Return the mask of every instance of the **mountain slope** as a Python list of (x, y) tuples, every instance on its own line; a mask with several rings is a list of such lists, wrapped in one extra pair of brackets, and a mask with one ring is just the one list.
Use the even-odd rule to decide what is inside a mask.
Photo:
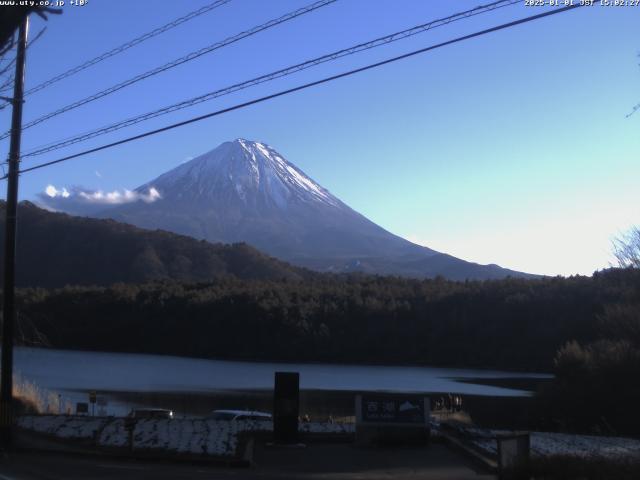
[(304, 263), (305, 259), (325, 258), (349, 261), (353, 258), (412, 253), (436, 253), (410, 243), (386, 231), (351, 209), (266, 145), (239, 139), (233, 142), (226, 142), (214, 150), (176, 168), (136, 189), (137, 193), (147, 192), (152, 188), (160, 192), (161, 198), (153, 203), (136, 202), (108, 209), (98, 214), (148, 228), (161, 228), (203, 239), (228, 243), (244, 241), (266, 252), (284, 259)]
[[(126, 202), (87, 214), (116, 220), (151, 229), (159, 228), (214, 242), (247, 242), (260, 250), (289, 262), (321, 271), (347, 272), (351, 271), (424, 277), (442, 275), (452, 279), (482, 279), (526, 275), (492, 265), (485, 266), (463, 261), (412, 243), (385, 230), (349, 207), (266, 144), (238, 139), (232, 142), (225, 142), (215, 149), (181, 165), (127, 194), (132, 198), (145, 200)], [(70, 203), (68, 198), (45, 198), (50, 207), (65, 210)]]
[[(139, 282), (169, 278), (188, 281), (205, 281), (223, 277), (233, 277), (243, 279), (300, 279), (312, 274), (267, 256), (245, 244), (227, 245), (216, 245), (163, 231), (149, 231), (114, 221), (75, 217), (64, 214), (45, 211), (28, 202), (21, 202), (18, 209), (19, 223), (17, 242), (17, 285), (24, 286), (58, 287), (68, 284), (85, 284), (106, 285), (116, 282)], [(4, 242), (4, 221), (0, 226), (0, 249)], [(5, 203), (0, 201), (0, 215), (4, 216)]]

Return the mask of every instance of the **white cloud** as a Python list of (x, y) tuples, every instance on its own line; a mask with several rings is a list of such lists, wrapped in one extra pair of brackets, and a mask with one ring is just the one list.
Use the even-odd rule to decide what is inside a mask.
[(96, 170), (95, 173), (95, 174), (98, 178), (102, 178), (102, 176), (101, 172)]
[(62, 188), (61, 190), (56, 189), (53, 185), (48, 185), (45, 190), (45, 192), (48, 196), (52, 198), (59, 197), (67, 198), (71, 195), (70, 194), (66, 188)]
[(96, 204), (100, 204), (115, 205), (129, 203), (141, 200), (146, 203), (151, 203), (161, 198), (159, 193), (154, 187), (150, 187), (147, 194), (125, 189), (121, 191), (117, 190), (110, 192), (103, 192), (102, 190), (94, 191), (82, 191), (74, 192), (77, 196), (89, 203)]
[(109, 191), (97, 190), (91, 190), (80, 187), (57, 188), (53, 185), (48, 185), (42, 194), (37, 195), (44, 206), (50, 209), (72, 213), (89, 214), (111, 206), (126, 204), (141, 201), (147, 203), (152, 203), (162, 198), (157, 188), (151, 187), (145, 192), (130, 190), (126, 189)]

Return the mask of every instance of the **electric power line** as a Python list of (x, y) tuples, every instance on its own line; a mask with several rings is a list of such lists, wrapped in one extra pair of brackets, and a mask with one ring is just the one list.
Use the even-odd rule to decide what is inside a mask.
[[(180, 65), (193, 60), (201, 56), (278, 25), (285, 22), (333, 3), (338, 0), (320, 0), (311, 4), (288, 13), (282, 16), (220, 41), (179, 58), (117, 84), (83, 99), (67, 105), (59, 109), (44, 115), (23, 125), (23, 130), (43, 122), (51, 118), (111, 94), (136, 83)], [(10, 135), (10, 130), (0, 136), (0, 140), (6, 138)]]
[[(11, 76), (3, 81), (0, 85), (0, 93), (7, 92), (13, 90), (14, 84), (15, 83), (13, 73)], [(7, 64), (0, 68), (0, 77), (6, 73), (11, 69), (13, 69), (16, 59), (15, 57), (14, 57), (7, 61)], [(27, 45), (27, 50), (41, 38), (46, 31), (46, 27), (43, 27)], [(8, 101), (0, 106), (0, 110), (1, 110), (12, 103)]]
[(131, 40), (100, 55), (47, 80), (27, 90), (24, 95), (26, 96), (39, 91), (107, 59), (123, 52), (145, 41), (174, 28), (186, 22), (211, 11), (233, 0), (218, 0), (189, 13), (153, 30)]
[(522, 0), (500, 0), (487, 5), (482, 5), (475, 8), (426, 23), (328, 54), (245, 81), (149, 112), (116, 123), (32, 149), (31, 151), (23, 154), (22, 158), (37, 156), (100, 136), (167, 114), (201, 103), (270, 81), (290, 75), (321, 64), (410, 37), (453, 22), (515, 4)]
[[(216, 111), (130, 137), (51, 161), (20, 170), (20, 173), (25, 173), (63, 162), (137, 140), (216, 116), (243, 108), (269, 100), (326, 83), (408, 58), (442, 47), (529, 22), (575, 9), (584, 5), (574, 4), (503, 24), (427, 47), (358, 68), (295, 87)], [(0, 179), (5, 179), (6, 175)]]

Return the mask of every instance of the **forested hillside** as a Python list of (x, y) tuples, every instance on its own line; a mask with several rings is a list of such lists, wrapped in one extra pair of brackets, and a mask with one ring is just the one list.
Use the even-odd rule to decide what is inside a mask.
[(556, 352), (569, 341), (590, 342), (602, 337), (606, 312), (636, 296), (640, 277), (639, 270), (612, 270), (589, 277), (551, 278), (534, 280), (512, 279), (478, 282), (451, 282), (440, 279), (419, 281), (392, 277), (344, 276), (323, 276), (305, 281), (242, 281), (227, 279), (209, 283), (190, 284), (170, 282), (102, 287), (71, 287), (55, 290), (26, 289), (20, 291), (20, 323), (24, 341), (44, 339), (49, 346), (64, 348), (158, 353), (207, 357), (268, 360), (394, 363), (471, 366), (550, 371)]
[[(224, 245), (211, 243), (159, 230), (151, 231), (110, 220), (99, 220), (46, 211), (28, 202), (21, 202), (18, 209), (19, 223), (17, 238), (17, 285), (23, 286), (60, 287), (67, 285), (107, 285), (117, 282), (144, 282), (169, 278), (182, 281), (209, 281), (214, 279), (230, 277), (241, 279), (301, 279), (313, 274), (305, 270), (292, 266), (268, 256), (245, 244)], [(0, 249), (4, 244), (4, 221), (0, 225)], [(5, 202), (0, 202), (0, 216), (4, 217)]]

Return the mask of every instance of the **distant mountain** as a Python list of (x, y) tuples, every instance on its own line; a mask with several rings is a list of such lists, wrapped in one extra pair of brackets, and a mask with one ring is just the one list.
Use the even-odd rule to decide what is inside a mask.
[[(17, 285), (22, 286), (59, 287), (67, 284), (78, 285), (106, 285), (118, 282), (128, 282), (135, 283), (168, 278), (189, 281), (206, 281), (224, 277), (243, 279), (302, 279), (312, 273), (267, 256), (246, 244), (218, 245), (163, 231), (150, 231), (110, 220), (75, 217), (65, 214), (48, 212), (28, 202), (20, 202), (18, 212), (19, 224), (17, 238)], [(0, 248), (4, 247), (4, 222), (0, 222)], [(5, 202), (0, 202), (0, 216), (4, 217)]]
[(241, 139), (219, 145), (215, 149), (175, 168), (138, 188), (114, 199), (111, 206), (100, 211), (100, 198), (73, 190), (62, 195), (43, 195), (42, 200), (50, 208), (117, 220), (150, 229), (159, 228), (214, 242), (247, 242), (262, 251), (289, 262), (321, 271), (346, 272), (355, 271), (423, 277), (443, 276), (450, 279), (484, 279), (528, 275), (493, 265), (481, 265), (465, 261), (410, 242), (385, 230), (349, 207), (266, 144)]

